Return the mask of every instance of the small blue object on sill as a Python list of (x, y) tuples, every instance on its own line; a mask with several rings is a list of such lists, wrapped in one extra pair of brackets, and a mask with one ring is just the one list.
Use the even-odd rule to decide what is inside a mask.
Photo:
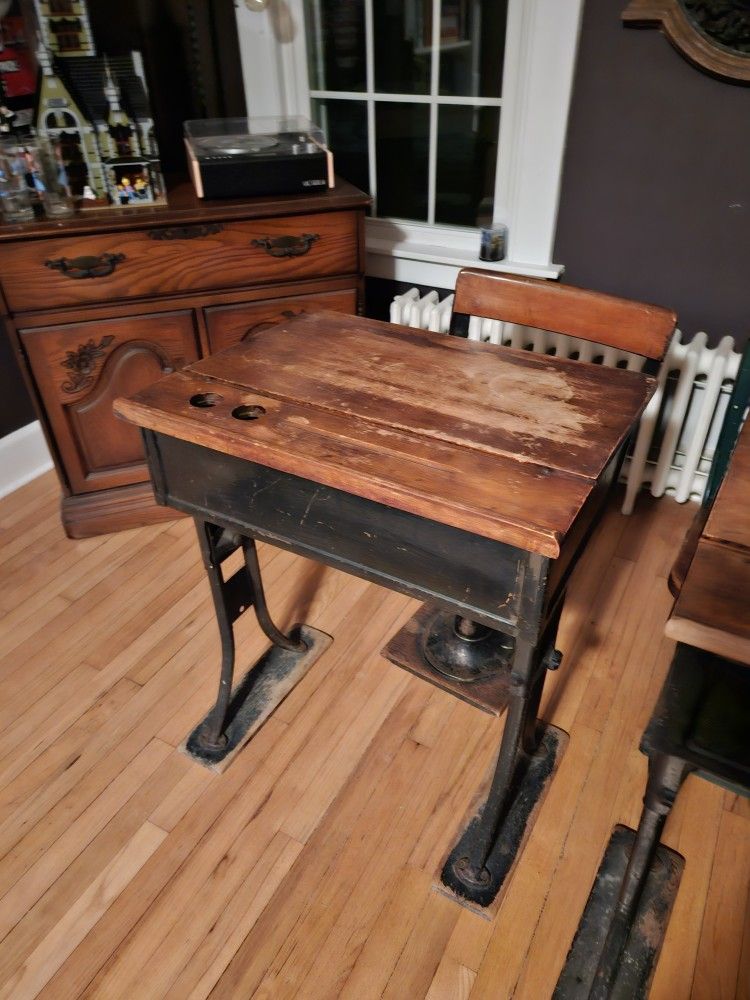
[(508, 232), (507, 227), (503, 225), (481, 229), (481, 238), (479, 258), (484, 261), (491, 261), (495, 262), (505, 259), (507, 250), (507, 236)]

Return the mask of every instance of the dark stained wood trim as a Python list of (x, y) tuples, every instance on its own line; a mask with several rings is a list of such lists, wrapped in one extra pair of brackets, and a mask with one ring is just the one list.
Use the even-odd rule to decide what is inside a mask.
[(708, 40), (691, 22), (678, 0), (631, 0), (621, 15), (626, 27), (659, 28), (676, 50), (695, 66), (720, 79), (746, 84), (750, 84), (750, 56), (743, 56)]
[(0, 243), (16, 240), (28, 241), (39, 238), (83, 235), (124, 230), (131, 231), (160, 227), (226, 220), (236, 221), (360, 208), (371, 203), (371, 198), (346, 181), (337, 178), (335, 187), (319, 194), (290, 195), (252, 199), (217, 199), (205, 201), (198, 199), (189, 183), (182, 182), (168, 192), (168, 205), (130, 209), (114, 208), (81, 212), (63, 223), (46, 220), (31, 223), (0, 226)]

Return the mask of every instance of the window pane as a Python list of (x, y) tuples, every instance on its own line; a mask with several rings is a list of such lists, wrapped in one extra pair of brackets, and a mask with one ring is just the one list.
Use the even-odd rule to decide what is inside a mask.
[(367, 137), (367, 114), (365, 101), (355, 100), (330, 100), (314, 99), (312, 103), (313, 118), (324, 130), (328, 144), (334, 155), (334, 164), (336, 173), (365, 191), (369, 191), (368, 154)]
[(425, 105), (413, 105), (391, 102), (377, 102), (376, 108), (377, 204), (377, 215), (383, 217), (389, 216), (423, 221), (427, 219), (429, 125), (429, 107)]
[(490, 97), (500, 98), (507, 14), (507, 0), (442, 0), (441, 13), (440, 81), (439, 90), (441, 95)]
[(431, 0), (376, 0), (373, 4), (374, 68), (375, 90), (382, 93), (428, 94), (430, 90), (431, 52), (430, 46), (431, 32)]
[(438, 114), (438, 133), (435, 222), (471, 226), (490, 225), (492, 218), (499, 124), (499, 109), (452, 106), (440, 106)]
[(366, 87), (364, 4), (361, 0), (305, 0), (305, 17), (310, 85), (313, 90), (365, 91)]

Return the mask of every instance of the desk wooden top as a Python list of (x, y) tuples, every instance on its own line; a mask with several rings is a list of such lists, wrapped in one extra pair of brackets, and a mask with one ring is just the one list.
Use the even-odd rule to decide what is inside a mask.
[(750, 548), (750, 425), (747, 421), (742, 430), (732, 455), (729, 468), (716, 497), (703, 532), (704, 536), (717, 543), (745, 548)]
[(667, 636), (730, 659), (750, 665), (750, 503), (750, 424), (746, 422), (732, 456), (729, 469), (720, 488), (702, 533), (665, 631)]
[[(301, 315), (251, 335), (240, 345), (193, 364), (128, 400), (117, 400), (114, 411), (143, 427), (203, 445), (553, 558), (607, 463), (638, 418), (654, 389), (654, 380), (642, 374), (512, 350), (355, 317), (325, 312)], [(231, 414), (240, 405), (263, 406), (259, 419), (241, 421)], [(189, 402), (196, 394), (209, 392), (220, 397), (212, 407), (197, 408)]]

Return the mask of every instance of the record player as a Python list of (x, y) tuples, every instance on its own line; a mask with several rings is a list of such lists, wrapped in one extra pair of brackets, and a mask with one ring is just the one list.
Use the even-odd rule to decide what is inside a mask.
[(185, 140), (190, 173), (197, 195), (202, 198), (218, 198), (297, 193), (313, 193), (333, 186), (333, 158), (326, 146), (323, 131), (307, 119), (299, 117), (257, 119), (241, 118), (193, 120), (184, 123)]

